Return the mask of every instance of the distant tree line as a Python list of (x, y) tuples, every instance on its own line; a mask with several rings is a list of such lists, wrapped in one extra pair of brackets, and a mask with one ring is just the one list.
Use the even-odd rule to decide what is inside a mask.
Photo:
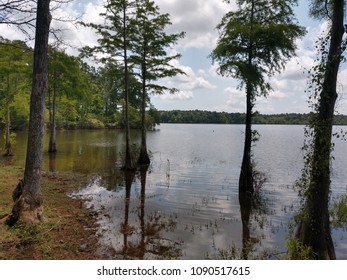
[[(159, 111), (160, 119), (160, 123), (176, 123), (199, 124), (245, 124), (246, 113), (234, 113), (220, 112), (200, 110), (172, 110), (170, 111)], [(304, 125), (308, 124), (310, 117), (312, 113), (308, 114), (293, 113), (273, 114), (266, 114), (254, 113), (253, 120), (253, 124), (287, 124)], [(347, 125), (347, 115), (336, 115), (334, 119), (334, 125)]]

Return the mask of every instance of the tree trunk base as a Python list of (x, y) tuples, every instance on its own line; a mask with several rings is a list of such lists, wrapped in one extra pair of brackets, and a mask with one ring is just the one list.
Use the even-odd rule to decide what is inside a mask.
[(130, 159), (126, 159), (124, 166), (121, 169), (124, 171), (132, 171), (136, 170), (136, 166), (131, 159), (129, 160)]
[(42, 201), (40, 198), (39, 200), (35, 199), (30, 195), (26, 193), (23, 193), (24, 185), (24, 181), (21, 179), (17, 186), (12, 195), (12, 197), (15, 203), (12, 210), (11, 214), (7, 217), (6, 222), (7, 225), (12, 226), (19, 222), (25, 224), (33, 224), (41, 222), (44, 220), (43, 213)]
[(239, 180), (239, 193), (246, 194), (250, 196), (253, 196), (254, 192), (254, 183), (253, 176), (251, 168), (247, 167), (241, 169)]
[(6, 222), (7, 225), (12, 226), (19, 222), (23, 224), (35, 224), (43, 221), (44, 220), (43, 213), (43, 208), (42, 206), (34, 207), (31, 205), (25, 197), (21, 197), (15, 204), (12, 210), (12, 213), (7, 217)]
[[(301, 220), (297, 230), (296, 237), (301, 244), (307, 246), (312, 252), (311, 256), (308, 256), (312, 259), (323, 260), (335, 260), (336, 256), (332, 238), (331, 235), (329, 226), (324, 226), (324, 230), (318, 235), (312, 232), (309, 221), (305, 220)], [(298, 253), (291, 256), (292, 259), (301, 259), (300, 251), (295, 253)]]
[(140, 165), (149, 165), (150, 163), (150, 159), (146, 149), (141, 149), (139, 157), (137, 161), (137, 164)]
[(49, 146), (48, 153), (53, 154), (57, 153), (56, 145), (54, 144), (50, 144)]
[(13, 153), (11, 148), (6, 148), (4, 153), (3, 154), (4, 157), (9, 157), (13, 156)]

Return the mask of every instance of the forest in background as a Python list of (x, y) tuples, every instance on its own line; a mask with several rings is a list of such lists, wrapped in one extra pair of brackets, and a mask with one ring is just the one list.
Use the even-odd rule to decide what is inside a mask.
[[(246, 113), (234, 113), (220, 112), (200, 110), (172, 110), (170, 111), (159, 111), (161, 123), (178, 123), (201, 124), (245, 124)], [(253, 124), (284, 124), (307, 125), (309, 122), (310, 114), (289, 113), (279, 114), (262, 114), (255, 112), (253, 118)], [(334, 125), (347, 125), (347, 116), (343, 115), (336, 115), (334, 119)]]
[[(63, 48), (50, 47), (49, 52), (48, 78), (50, 82), (46, 99), (46, 127), (48, 127), (54, 105), (56, 106), (56, 124), (58, 129), (97, 128), (124, 128), (125, 118), (123, 113), (124, 99), (122, 92), (122, 70), (110, 64), (104, 66), (97, 69), (89, 65), (79, 58), (66, 54)], [(11, 41), (0, 37), (0, 130), (4, 129), (8, 114), (10, 116), (11, 130), (22, 130), (28, 128), (33, 57), (33, 50), (23, 41)], [(134, 75), (130, 75), (129, 108), (130, 123), (132, 128), (141, 128), (141, 115), (140, 111), (142, 88), (141, 84)], [(159, 114), (153, 106), (149, 104), (146, 119), (149, 129), (159, 123)]]
[[(46, 127), (48, 127), (54, 103), (56, 105), (57, 129), (83, 129), (106, 128), (124, 128), (125, 118), (123, 113), (124, 99), (121, 91), (122, 71), (109, 64), (97, 69), (89, 65), (79, 58), (66, 54), (63, 48), (51, 47), (49, 51), (49, 89), (46, 98)], [(33, 50), (21, 41), (10, 41), (0, 37), (0, 71), (1, 75), (0, 100), (0, 129), (4, 130), (7, 114), (9, 112), (12, 131), (27, 129), (29, 118), (29, 106)], [(201, 110), (183, 110), (159, 111), (150, 104), (147, 116), (147, 129), (154, 128), (158, 123), (235, 124), (245, 124), (246, 113), (232, 113)], [(280, 114), (262, 114), (255, 112), (253, 118), (254, 124), (294, 124), (307, 125), (309, 118), (309, 114), (290, 113)], [(129, 95), (130, 108), (129, 113), (131, 127), (137, 129), (141, 128), (141, 85), (134, 76), (130, 76), (131, 85)], [(335, 115), (335, 125), (347, 125), (347, 116), (341, 115)]]

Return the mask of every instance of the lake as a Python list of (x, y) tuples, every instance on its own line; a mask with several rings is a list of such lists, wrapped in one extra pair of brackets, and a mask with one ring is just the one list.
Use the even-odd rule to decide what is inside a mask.
[[(188, 259), (261, 258), (278, 259), (286, 252), (285, 242), (294, 213), (300, 206), (298, 195), (293, 186), (300, 175), (303, 164), (303, 153), (301, 149), (303, 142), (304, 127), (288, 125), (254, 125), (261, 136), (253, 149), (256, 168), (267, 178), (263, 185), (260, 198), (250, 208), (238, 199), (238, 181), (243, 151), (244, 125), (215, 125), (161, 124), (156, 131), (148, 132), (147, 140), (152, 162), (149, 168), (125, 175), (118, 170), (122, 164), (125, 136), (123, 132), (118, 130), (68, 131), (59, 131), (57, 137), (58, 154), (52, 159), (45, 153), (44, 170), (48, 172), (57, 172), (70, 171), (90, 174), (90, 182), (73, 195), (88, 197), (87, 207), (92, 207), (98, 214), (100, 243), (109, 258), (126, 259)], [(347, 143), (336, 139), (332, 172), (332, 201), (336, 201), (343, 194), (347, 194)], [(347, 232), (340, 228), (332, 231), (337, 259), (347, 259)], [(24, 164), (25, 144), (25, 134), (18, 133), (12, 161), (18, 164)], [(131, 137), (134, 144), (134, 150), (138, 149), (140, 140), (140, 131), (132, 131)]]

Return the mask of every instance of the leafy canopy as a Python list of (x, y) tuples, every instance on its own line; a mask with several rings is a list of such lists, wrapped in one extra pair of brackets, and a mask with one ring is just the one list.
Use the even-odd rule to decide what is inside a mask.
[(146, 82), (146, 90), (159, 95), (165, 91), (175, 92), (176, 89), (166, 87), (155, 82), (162, 78), (175, 76), (179, 74), (184, 74), (184, 72), (170, 63), (174, 60), (180, 58), (181, 55), (177, 53), (172, 55), (167, 54), (171, 46), (176, 43), (178, 39), (184, 37), (184, 32), (173, 34), (167, 34), (165, 29), (171, 24), (169, 14), (159, 14), (159, 8), (152, 0), (139, 0), (137, 3), (136, 16), (133, 20), (133, 25), (135, 29), (132, 45), (132, 53), (131, 60), (135, 66), (139, 68), (138, 75), (141, 80)]
[(298, 2), (295, 0), (286, 1), (282, 0), (237, 0), (237, 10), (228, 12), (222, 19), (221, 23), (217, 26), (220, 36), (216, 47), (211, 55), (212, 60), (219, 64), (219, 73), (224, 76), (230, 76), (240, 80), (240, 88), (246, 85), (252, 89), (253, 94), (261, 94), (266, 95), (271, 88), (265, 79), (265, 75), (270, 76), (277, 72), (283, 70), (286, 61), (295, 54), (296, 45), (295, 40), (305, 34), (305, 30), (295, 23), (292, 6)]

